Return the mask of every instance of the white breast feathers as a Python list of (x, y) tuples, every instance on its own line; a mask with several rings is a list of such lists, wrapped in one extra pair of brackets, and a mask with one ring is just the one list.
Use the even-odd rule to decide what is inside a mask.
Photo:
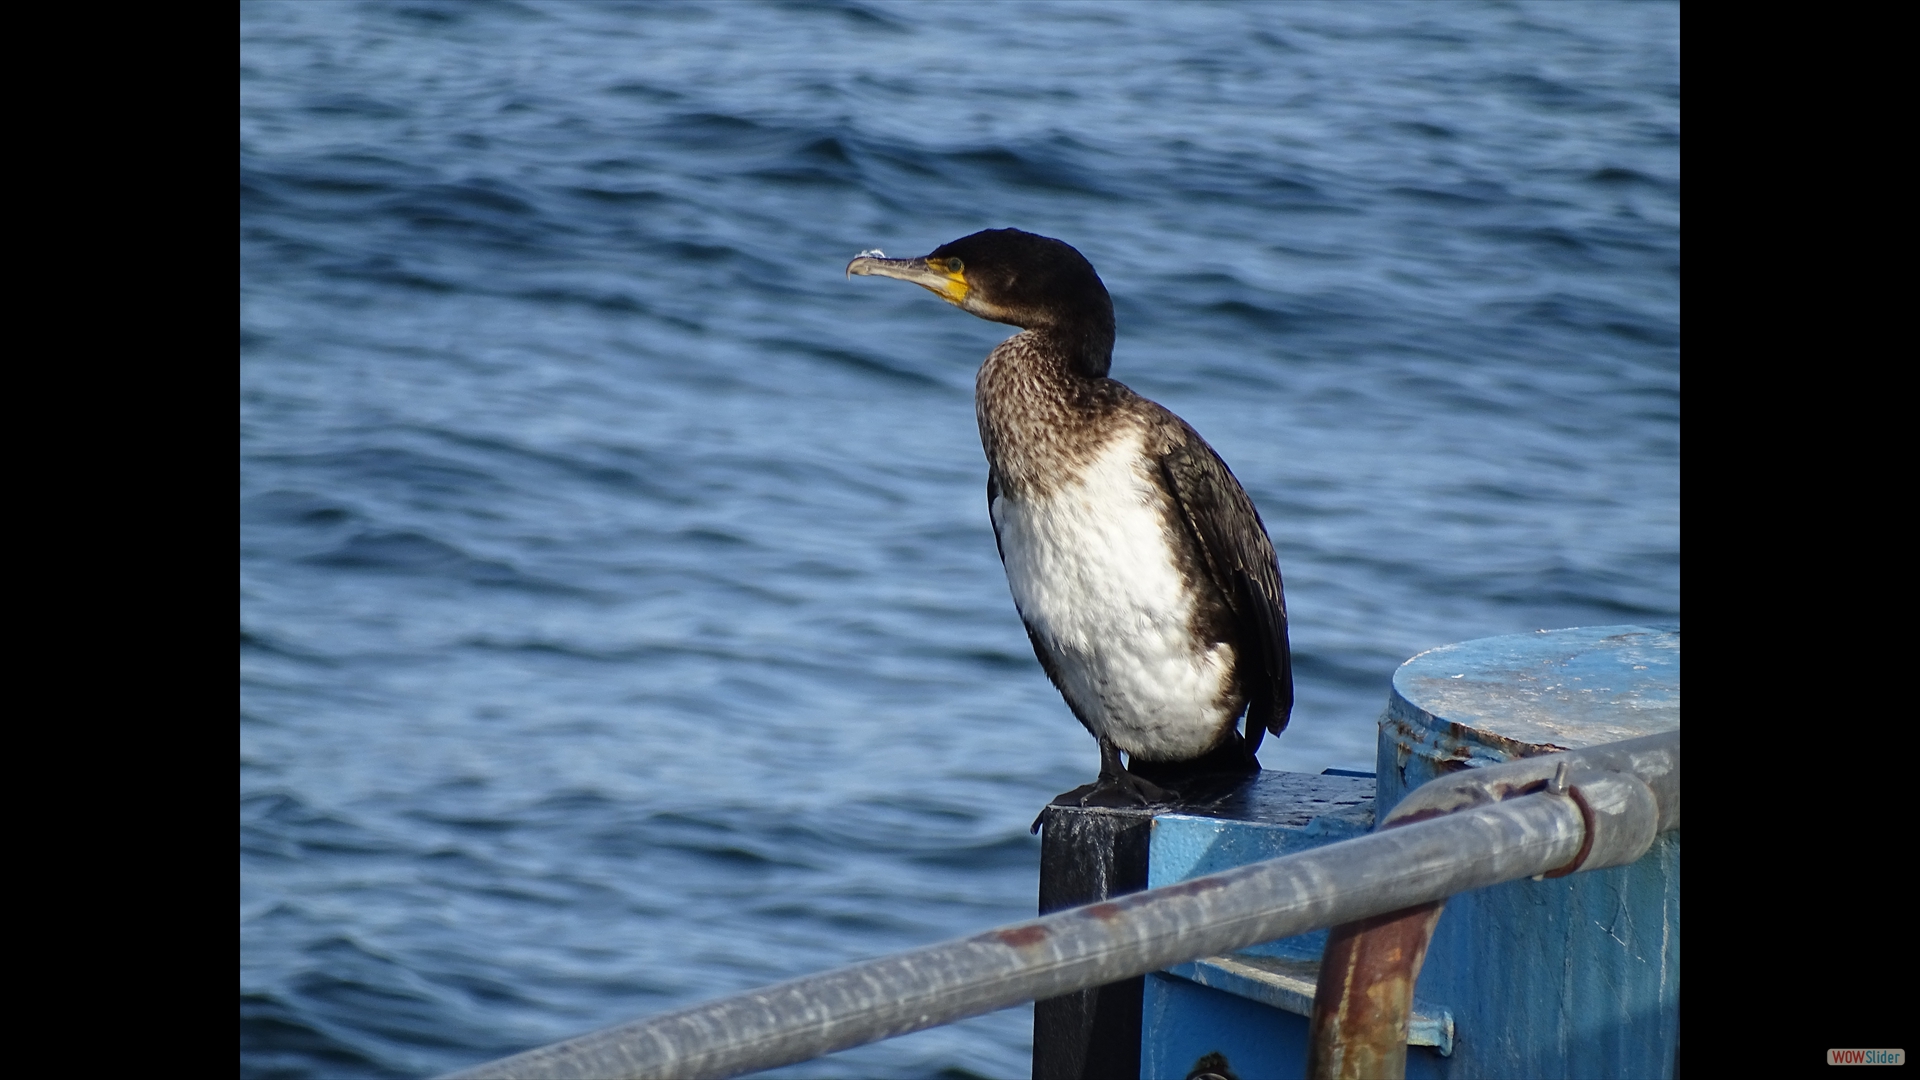
[(1196, 642), (1190, 626), (1195, 602), (1169, 547), (1163, 494), (1142, 451), (1142, 431), (1131, 427), (1110, 440), (1078, 475), (1040, 495), (1021, 498), (1003, 494), (990, 506), (1015, 604), (1052, 658), (1063, 693), (1086, 723), (1121, 749), (1150, 760), (1184, 760), (1206, 752), (1243, 705), (1231, 692), (1232, 646)]

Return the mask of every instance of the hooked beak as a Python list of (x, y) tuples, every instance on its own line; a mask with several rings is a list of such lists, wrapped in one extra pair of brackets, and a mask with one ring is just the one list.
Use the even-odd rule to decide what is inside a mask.
[(927, 289), (956, 306), (962, 306), (970, 290), (959, 261), (933, 258), (892, 259), (872, 254), (863, 254), (851, 260), (846, 269), (847, 275), (884, 276), (909, 282)]

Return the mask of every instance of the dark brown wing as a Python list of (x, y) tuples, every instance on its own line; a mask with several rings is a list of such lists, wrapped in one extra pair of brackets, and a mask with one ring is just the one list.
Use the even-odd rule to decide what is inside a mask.
[(1201, 554), (1208, 575), (1234, 613), (1236, 656), (1243, 684), (1250, 696), (1244, 733), (1250, 750), (1257, 748), (1264, 732), (1280, 733), (1288, 724), (1294, 697), (1285, 603), (1275, 552), (1255, 507), (1227, 466), (1197, 432), (1170, 413), (1162, 413), (1163, 451), (1158, 461), (1162, 477)]

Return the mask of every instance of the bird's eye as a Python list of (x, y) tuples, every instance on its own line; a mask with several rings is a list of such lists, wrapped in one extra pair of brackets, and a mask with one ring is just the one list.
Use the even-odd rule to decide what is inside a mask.
[(964, 265), (962, 260), (955, 258), (948, 258), (946, 261), (946, 269), (949, 274), (957, 275), (963, 272)]

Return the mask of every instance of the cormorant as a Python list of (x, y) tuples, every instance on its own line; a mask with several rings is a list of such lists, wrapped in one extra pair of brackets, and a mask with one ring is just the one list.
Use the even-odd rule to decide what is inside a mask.
[[(911, 260), (866, 251), (847, 266), (848, 274), (887, 276), (917, 284), (974, 315), (1022, 329), (990, 352), (976, 378), (976, 417), (989, 466), (986, 500), (1015, 604), (1043, 669), (1101, 748), (1099, 779), (1054, 799), (1056, 805), (1126, 806), (1165, 802), (1202, 774), (1254, 774), (1260, 767), (1254, 754), (1265, 732), (1281, 733), (1289, 721), (1293, 698), (1286, 614), (1275, 552), (1255, 507), (1227, 466), (1195, 430), (1171, 412), (1107, 376), (1116, 333), (1111, 297), (1087, 258), (1064, 242), (1011, 228), (973, 233)], [(1244, 710), (1245, 736), (1235, 729)]]

